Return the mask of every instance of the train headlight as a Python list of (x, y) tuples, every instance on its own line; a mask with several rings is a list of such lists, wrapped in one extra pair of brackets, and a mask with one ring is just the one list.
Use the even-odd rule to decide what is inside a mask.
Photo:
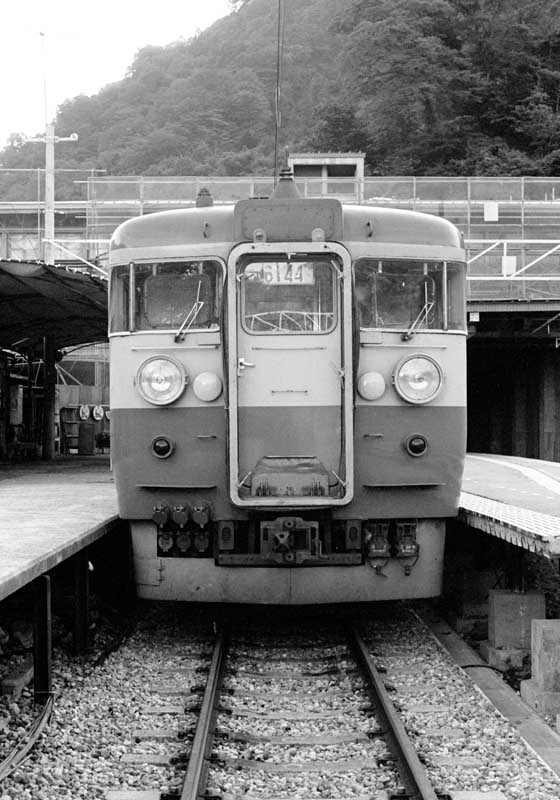
[(368, 372), (361, 375), (358, 380), (358, 392), (365, 400), (376, 400), (382, 397), (386, 388), (384, 376), (377, 372)]
[(416, 355), (407, 357), (399, 362), (394, 372), (393, 381), (397, 393), (407, 402), (417, 404), (428, 403), (436, 397), (443, 385), (443, 372), (439, 364), (432, 357), (425, 355)]
[(194, 392), (198, 399), (206, 402), (210, 402), (218, 398), (222, 391), (222, 382), (219, 376), (212, 372), (202, 372), (194, 378), (192, 386)]
[(141, 396), (150, 403), (158, 405), (170, 404), (179, 398), (183, 392), (187, 383), (187, 377), (183, 366), (177, 361), (169, 357), (155, 356), (145, 361), (140, 367), (136, 376), (136, 386)]

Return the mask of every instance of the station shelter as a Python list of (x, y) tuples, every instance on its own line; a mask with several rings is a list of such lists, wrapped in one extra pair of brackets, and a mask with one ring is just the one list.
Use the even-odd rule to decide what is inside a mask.
[[(84, 373), (89, 359), (95, 360), (95, 346), (77, 357), (74, 348), (86, 342), (106, 341), (107, 335), (107, 297), (106, 282), (85, 272), (35, 261), (0, 259), (0, 459), (52, 458), (55, 453), (71, 448), (64, 430), (64, 409), (69, 406), (75, 407), (78, 424), (75, 428), (75, 448), (77, 453), (82, 429), (91, 435), (108, 433), (108, 377), (90, 381), (95, 386), (84, 396)], [(102, 347), (96, 361), (108, 361)]]

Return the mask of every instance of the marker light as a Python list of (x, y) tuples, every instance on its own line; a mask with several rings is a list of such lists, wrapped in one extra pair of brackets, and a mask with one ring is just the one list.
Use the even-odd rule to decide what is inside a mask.
[(382, 397), (386, 388), (385, 378), (379, 372), (367, 372), (360, 376), (358, 380), (358, 392), (365, 400), (376, 400)]
[(169, 357), (154, 356), (145, 361), (140, 367), (136, 376), (136, 386), (141, 396), (150, 403), (157, 405), (167, 405), (178, 399), (184, 391), (188, 380), (183, 367), (178, 361)]
[(210, 402), (218, 398), (222, 391), (222, 382), (219, 376), (212, 372), (204, 372), (197, 375), (194, 380), (192, 386), (194, 392), (198, 399), (206, 402)]
[(174, 449), (174, 443), (166, 436), (157, 436), (152, 442), (152, 451), (155, 456), (159, 458), (164, 459), (170, 456)]
[(404, 441), (405, 448), (410, 455), (417, 457), (424, 455), (426, 453), (428, 446), (428, 442), (425, 436), (421, 434), (411, 434)]
[(398, 364), (394, 372), (393, 381), (396, 391), (405, 401), (416, 404), (422, 404), (427, 403), (434, 399), (441, 389), (443, 382), (443, 373), (439, 364), (428, 355), (406, 357)]

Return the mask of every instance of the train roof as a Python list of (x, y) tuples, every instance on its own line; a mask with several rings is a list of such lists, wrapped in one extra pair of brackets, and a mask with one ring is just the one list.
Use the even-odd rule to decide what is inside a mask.
[(267, 241), (295, 240), (299, 241), (312, 240), (312, 229), (323, 228), (326, 240), (380, 243), (429, 245), (462, 248), (462, 236), (453, 224), (443, 218), (414, 211), (366, 205), (343, 205), (334, 199), (291, 199), (256, 199), (241, 201), (235, 205), (219, 205), (157, 212), (128, 220), (115, 229), (111, 242), (111, 250), (202, 244), (252, 241), (252, 232), (257, 226), (265, 231)]

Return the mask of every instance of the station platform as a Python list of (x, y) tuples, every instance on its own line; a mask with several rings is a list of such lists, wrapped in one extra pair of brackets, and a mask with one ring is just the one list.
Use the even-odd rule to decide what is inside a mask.
[(459, 519), (468, 525), (538, 554), (556, 559), (560, 558), (560, 463), (510, 456), (478, 454), (471, 453), (466, 458), (460, 502)]
[(109, 455), (86, 457), (61, 456), (52, 462), (32, 462), (13, 464), (0, 464), (0, 601), (105, 535), (117, 521), (117, 503), (114, 482), (110, 469)]
[[(84, 456), (59, 456), (52, 463), (36, 462), (0, 465), (0, 601), (105, 535), (118, 520), (116, 493), (108, 455)], [(560, 463), (497, 455), (467, 454), (460, 502), (459, 519), (470, 526), (544, 556), (560, 559)]]

